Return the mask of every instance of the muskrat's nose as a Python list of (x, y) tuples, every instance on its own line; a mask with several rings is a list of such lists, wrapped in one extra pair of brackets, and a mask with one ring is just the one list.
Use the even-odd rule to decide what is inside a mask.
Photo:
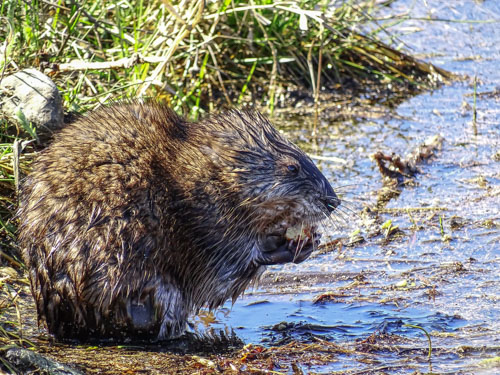
[(331, 195), (324, 197), (322, 200), (329, 213), (331, 213), (339, 206), (341, 202), (340, 200), (334, 192), (332, 197), (332, 195)]
[(327, 209), (328, 213), (332, 213), (340, 204), (341, 202), (340, 200), (331, 186), (327, 181), (325, 188), (325, 193), (323, 198), (322, 201)]

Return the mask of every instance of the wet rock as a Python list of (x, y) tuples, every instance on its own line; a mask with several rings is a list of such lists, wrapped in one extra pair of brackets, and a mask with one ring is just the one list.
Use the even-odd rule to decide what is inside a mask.
[(40, 373), (52, 375), (83, 375), (82, 372), (72, 369), (69, 367), (33, 351), (17, 347), (13, 347), (6, 350), (5, 355), (5, 359), (21, 373)]
[(56, 86), (50, 78), (39, 71), (35, 69), (25, 69), (9, 76), (3, 78), (0, 84), (0, 112), (6, 116), (16, 121), (21, 122), (20, 118), (24, 117), (28, 123), (31, 122), (36, 128), (49, 133), (63, 126), (63, 112), (61, 96)]

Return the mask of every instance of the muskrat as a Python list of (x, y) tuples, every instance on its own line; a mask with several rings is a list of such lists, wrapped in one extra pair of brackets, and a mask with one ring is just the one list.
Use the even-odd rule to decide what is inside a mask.
[[(20, 222), (19, 239), (40, 321), (46, 321), (48, 331), (60, 339), (170, 339), (183, 333), (189, 315), (204, 307), (214, 310), (230, 298), (234, 300), (260, 275), (267, 265), (303, 261), (310, 255), (318, 241), (316, 226), (341, 204), (332, 187), (310, 159), (297, 147), (286, 139), (259, 112), (233, 110), (195, 122), (188, 122), (166, 106), (155, 102), (127, 102), (104, 107), (79, 118), (61, 130), (50, 145), (38, 155), (31, 172), (22, 185), (18, 215)], [(291, 240), (284, 236), (288, 227), (307, 227), (312, 233), (306, 238)]]

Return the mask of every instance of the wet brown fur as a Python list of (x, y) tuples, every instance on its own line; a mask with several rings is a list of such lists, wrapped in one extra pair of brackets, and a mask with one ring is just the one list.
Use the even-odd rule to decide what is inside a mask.
[[(55, 137), (55, 141), (38, 156), (31, 173), (23, 184), (19, 209), (20, 227), (19, 238), (23, 256), (28, 269), (39, 318), (47, 323), (48, 331), (60, 338), (138, 338), (161, 339), (174, 337), (183, 332), (188, 316), (202, 307), (217, 308), (229, 298), (235, 299), (265, 268), (256, 261), (260, 250), (257, 243), (257, 237), (285, 220), (287, 226), (299, 223), (316, 223), (329, 213), (321, 200), (334, 195), (333, 190), (305, 154), (279, 134), (265, 118), (256, 112), (243, 112), (235, 110), (194, 123), (187, 122), (165, 106), (153, 102), (145, 103), (134, 102), (117, 104), (97, 110), (67, 126)], [(300, 175), (290, 175), (290, 164), (301, 166)]]

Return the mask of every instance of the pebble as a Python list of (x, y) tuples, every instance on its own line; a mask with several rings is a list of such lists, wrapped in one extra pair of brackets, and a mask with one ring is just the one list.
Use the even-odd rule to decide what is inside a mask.
[(53, 81), (46, 75), (35, 69), (26, 69), (5, 77), (0, 83), (0, 113), (22, 124), (20, 118), (20, 114), (22, 116), (39, 130), (50, 133), (57, 129), (61, 128), (63, 124), (63, 113), (62, 100), (59, 92)]

